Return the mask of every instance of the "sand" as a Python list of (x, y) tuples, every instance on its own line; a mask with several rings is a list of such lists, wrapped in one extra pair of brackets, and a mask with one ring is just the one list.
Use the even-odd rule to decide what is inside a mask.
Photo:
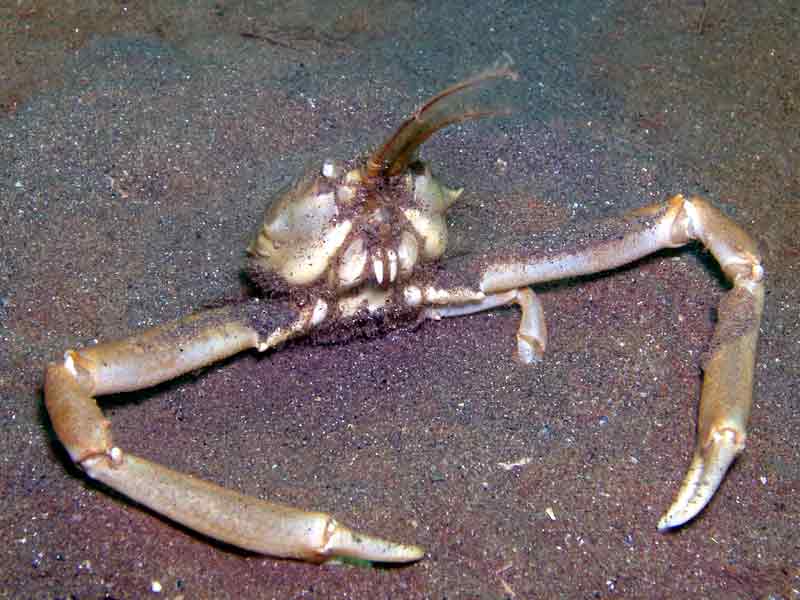
[[(364, 9), (357, 3), (88, 3), (59, 9), (35, 2), (4, 10), (0, 102), (0, 424), (0, 532), (0, 598), (769, 598), (800, 599), (800, 407), (798, 403), (800, 226), (800, 13), (794, 3), (598, 2), (465, 4), (385, 2)], [(551, 343), (544, 362), (530, 368), (512, 360), (518, 313), (510, 308), (336, 345), (296, 343), (264, 356), (248, 354), (149, 390), (103, 399), (120, 447), (249, 494), (328, 512), (365, 531), (423, 545), (430, 553), (418, 564), (397, 568), (306, 564), (246, 554), (175, 526), (82, 477), (55, 438), (42, 402), (43, 367), (69, 348), (125, 336), (247, 289), (241, 273), (245, 249), (273, 193), (328, 156), (346, 159), (364, 154), (430, 94), (492, 63), (504, 50), (514, 57), (522, 82), (498, 87), (496, 102), (517, 107), (512, 117), (454, 127), (429, 140), (422, 153), (445, 182), (466, 192), (451, 212), (451, 257), (505, 248), (530, 236), (620, 213), (678, 192), (701, 193), (754, 234), (762, 249), (768, 284), (748, 445), (707, 510), (686, 528), (664, 536), (654, 527), (682, 478), (692, 452), (702, 364), (725, 283), (711, 257), (699, 246), (663, 252), (615, 272), (538, 288), (547, 314)]]

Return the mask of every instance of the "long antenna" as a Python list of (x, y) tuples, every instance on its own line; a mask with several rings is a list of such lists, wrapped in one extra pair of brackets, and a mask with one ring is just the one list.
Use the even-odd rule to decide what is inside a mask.
[(494, 116), (510, 114), (508, 109), (496, 109), (492, 110), (471, 108), (464, 108), (463, 101), (466, 95), (489, 82), (500, 79), (519, 80), (519, 75), (511, 69), (514, 60), (505, 52), (502, 57), (491, 67), (480, 73), (453, 85), (432, 97), (416, 110), (367, 160), (366, 173), (366, 180), (395, 175), (403, 172), (412, 161), (416, 150), (437, 131), (454, 123)]

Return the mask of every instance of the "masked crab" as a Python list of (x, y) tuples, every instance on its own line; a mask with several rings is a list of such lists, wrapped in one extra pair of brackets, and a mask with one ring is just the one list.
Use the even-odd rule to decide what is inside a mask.
[(422, 143), (442, 127), (495, 113), (471, 108), (464, 102), (470, 92), (489, 81), (517, 77), (508, 64), (499, 65), (448, 88), (426, 102), (364, 161), (345, 164), (329, 160), (276, 199), (267, 210), (264, 222), (250, 248), (248, 269), (254, 281), (269, 293), (259, 300), (201, 312), (123, 340), (68, 352), (46, 368), (45, 403), (56, 433), (72, 459), (87, 475), (161, 514), (207, 536), (262, 554), (319, 561), (343, 555), (375, 561), (408, 562), (422, 558), (425, 550), (353, 532), (327, 514), (313, 513), (249, 497), (147, 461), (116, 447), (95, 397), (149, 387), (246, 350), (269, 351), (292, 338), (362, 326), (386, 328), (427, 319), (455, 317), (515, 303), (522, 310), (515, 348), (521, 362), (536, 362), (546, 349), (546, 331), (542, 307), (530, 285), (613, 269), (659, 250), (699, 240), (717, 260), (732, 285), (719, 306), (718, 321), (705, 365), (695, 454), (682, 487), (657, 526), (663, 531), (691, 520), (708, 503), (746, 439), (745, 428), (751, 405), (756, 344), (764, 297), (763, 273), (755, 243), (744, 231), (705, 200), (678, 195), (597, 227), (594, 241), (543, 252), (523, 248), (477, 259), (461, 273), (446, 272), (437, 261), (445, 251), (447, 236), (445, 213), (461, 194), (440, 184), (416, 153)]

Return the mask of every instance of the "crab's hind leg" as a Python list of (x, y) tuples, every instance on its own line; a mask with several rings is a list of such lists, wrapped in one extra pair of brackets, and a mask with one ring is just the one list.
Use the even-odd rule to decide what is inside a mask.
[(305, 332), (314, 324), (314, 310), (299, 314), (285, 307), (280, 315), (271, 315), (272, 331), (265, 336), (259, 335), (239, 307), (207, 311), (180, 321), (149, 330), (126, 340), (66, 352), (63, 361), (49, 364), (46, 372), (45, 403), (56, 433), (72, 459), (89, 475), (150, 509), (205, 535), (241, 548), (268, 555), (297, 558), (317, 562), (340, 556), (385, 562), (406, 562), (419, 559), (424, 551), (418, 547), (401, 545), (353, 532), (324, 513), (309, 512), (249, 497), (151, 462), (123, 451), (114, 445), (109, 426), (96, 401), (96, 396), (148, 387), (210, 364), (247, 349), (266, 349)]
[(764, 299), (763, 272), (755, 243), (745, 231), (704, 200), (676, 195), (665, 203), (644, 208), (620, 220), (620, 227), (600, 241), (567, 251), (494, 260), (483, 266), (480, 287), (484, 293), (494, 294), (532, 284), (595, 273), (624, 265), (660, 249), (680, 246), (697, 239), (712, 253), (732, 285), (719, 306), (717, 323), (707, 360), (703, 366), (704, 376), (699, 413), (697, 442), (692, 462), (678, 495), (658, 524), (662, 531), (684, 524), (698, 514), (711, 499), (736, 455), (744, 448), (747, 420), (751, 409), (756, 346)]

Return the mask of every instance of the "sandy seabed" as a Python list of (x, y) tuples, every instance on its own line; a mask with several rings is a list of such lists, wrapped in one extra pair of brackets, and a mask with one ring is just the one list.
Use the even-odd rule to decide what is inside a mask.
[[(467, 3), (360, 2), (186, 3), (85, 2), (59, 9), (34, 1), (3, 10), (0, 91), (0, 453), (1, 598), (7, 598), (678, 598), (800, 598), (800, 405), (798, 401), (800, 214), (800, 9), (795, 2), (638, 2), (624, 1)], [(69, 348), (122, 337), (243, 291), (243, 251), (273, 193), (324, 158), (363, 155), (429, 94), (494, 62), (505, 51), (514, 57), (522, 82), (498, 88), (499, 104), (514, 104), (514, 116), (450, 128), (426, 143), (422, 154), (448, 184), (467, 190), (451, 213), (450, 258), (502, 248), (550, 230), (618, 214), (677, 192), (701, 193), (754, 234), (762, 249), (768, 284), (748, 445), (707, 510), (688, 527), (664, 536), (654, 526), (678, 487), (692, 451), (702, 363), (725, 284), (712, 258), (699, 246), (664, 252), (608, 274), (540, 287), (550, 330), (550, 346), (543, 364), (527, 368), (512, 360), (518, 313), (511, 308), (337, 345), (293, 344), (265, 356), (248, 354), (149, 390), (103, 399), (120, 447), (253, 495), (329, 512), (359, 529), (424, 546), (430, 554), (416, 565), (387, 569), (337, 565), (317, 566), (242, 553), (175, 526), (82, 477), (57, 442), (42, 403), (43, 366)]]

